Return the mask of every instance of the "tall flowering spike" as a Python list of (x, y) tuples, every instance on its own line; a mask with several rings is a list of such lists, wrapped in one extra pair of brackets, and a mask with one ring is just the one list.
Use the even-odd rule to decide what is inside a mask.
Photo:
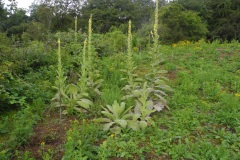
[(75, 42), (77, 42), (77, 23), (78, 19), (76, 15), (75, 20)]
[(128, 35), (128, 54), (131, 55), (132, 55), (132, 39), (131, 26), (131, 19), (129, 22)]
[(82, 57), (83, 55), (82, 59), (82, 63), (83, 65), (82, 67), (85, 71), (86, 67), (86, 49), (87, 43), (87, 39), (85, 39), (84, 44), (83, 53)]
[(158, 0), (156, 0), (156, 3), (155, 16), (154, 31), (153, 35), (154, 33), (154, 49), (157, 50), (158, 48), (158, 41), (159, 37), (158, 32)]
[(88, 67), (91, 71), (92, 65), (92, 55), (93, 57), (92, 52), (92, 13), (89, 20), (88, 28), (89, 26), (88, 31), (88, 64), (89, 62), (88, 66), (89, 65)]
[(85, 39), (84, 44), (82, 59), (82, 61), (81, 74), (82, 74), (80, 82), (82, 92), (86, 92), (87, 88), (86, 87), (87, 75), (86, 71), (87, 65), (86, 57), (86, 53), (87, 39)]
[[(61, 43), (59, 35), (58, 38), (58, 72), (61, 72), (57, 74), (59, 74), (62, 72), (62, 68), (61, 59)], [(60, 76), (61, 75), (59, 75), (59, 76)]]
[(129, 70), (128, 74), (129, 82), (130, 86), (133, 87), (133, 76), (132, 76), (134, 68), (132, 58), (132, 40), (131, 25), (131, 20), (129, 21), (128, 36), (128, 48), (127, 63), (127, 67)]

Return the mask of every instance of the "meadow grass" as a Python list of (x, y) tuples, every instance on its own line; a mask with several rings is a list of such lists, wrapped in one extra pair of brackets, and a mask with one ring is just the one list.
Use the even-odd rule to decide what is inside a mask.
[[(155, 123), (140, 131), (133, 131), (127, 128), (123, 129), (121, 134), (116, 135), (102, 130), (100, 125), (91, 121), (93, 117), (97, 118), (101, 116), (101, 106), (111, 105), (116, 100), (120, 102), (124, 94), (123, 89), (125, 82), (120, 80), (126, 76), (120, 70), (125, 67), (126, 54), (121, 53), (110, 56), (101, 57), (98, 66), (103, 83), (101, 88), (102, 94), (94, 102), (94, 109), (95, 115), (87, 114), (87, 118), (73, 124), (72, 129), (68, 131), (66, 144), (64, 145), (65, 153), (64, 157), (75, 157), (79, 156), (92, 159), (144, 159), (148, 160), (163, 159), (228, 159), (238, 160), (240, 156), (240, 87), (240, 44), (237, 42), (219, 44), (219, 42), (207, 43), (201, 41), (194, 43), (185, 41), (171, 46), (159, 46), (159, 51), (164, 61), (158, 67), (167, 71), (168, 84), (175, 90), (166, 97), (170, 110), (165, 109), (160, 112), (155, 112), (152, 118)], [(140, 77), (144, 77), (149, 71), (147, 67), (149, 62), (149, 58), (146, 52), (133, 54), (133, 59), (138, 68), (136, 71)], [(128, 101), (126, 106), (131, 106), (135, 101)], [(5, 155), (4, 149), (0, 156)]]
[[(108, 136), (105, 140), (105, 144), (100, 145), (101, 156), (104, 149), (108, 154), (104, 155), (110, 159), (113, 157), (120, 157), (132, 159), (154, 159), (158, 158), (171, 159), (238, 159), (240, 147), (240, 115), (240, 74), (239, 70), (240, 62), (240, 56), (239, 43), (236, 42), (220, 44), (217, 41), (211, 44), (200, 41), (195, 43), (187, 42), (181, 42), (172, 46), (162, 46), (159, 50), (165, 60), (164, 64), (159, 67), (169, 71), (168, 76), (170, 86), (175, 90), (168, 99), (170, 110), (165, 110), (159, 113), (155, 113), (153, 118), (156, 124), (140, 132), (134, 132), (126, 130), (124, 133), (114, 137)], [(110, 80), (105, 82), (105, 86), (112, 86), (113, 89), (103, 91), (103, 94), (110, 95), (106, 101), (111, 102), (115, 99), (119, 99), (121, 91), (115, 88), (121, 84), (115, 76), (121, 77), (121, 73), (117, 71), (121, 60), (117, 61), (115, 56), (104, 58), (104, 64), (109, 68), (108, 73), (110, 77), (113, 76)], [(139, 66), (140, 72), (148, 72), (141, 69), (148, 63), (144, 56), (136, 55), (134, 59)], [(133, 147), (124, 145), (128, 141)]]

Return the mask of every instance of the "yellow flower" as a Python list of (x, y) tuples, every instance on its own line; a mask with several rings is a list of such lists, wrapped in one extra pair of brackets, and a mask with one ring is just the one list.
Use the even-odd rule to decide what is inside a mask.
[(236, 97), (240, 97), (240, 93), (236, 93), (235, 95)]
[(175, 48), (177, 45), (178, 44), (171, 44), (173, 45), (171, 46)]
[(45, 144), (45, 142), (41, 142), (41, 146), (44, 146)]
[(111, 134), (110, 137), (113, 138), (114, 136), (114, 134)]

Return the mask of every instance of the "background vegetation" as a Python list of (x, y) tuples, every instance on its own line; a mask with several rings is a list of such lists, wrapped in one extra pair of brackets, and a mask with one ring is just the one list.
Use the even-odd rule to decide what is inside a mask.
[(167, 3), (163, 0), (156, 6), (153, 0), (89, 0), (85, 1), (63, 0), (41, 0), (31, 6), (29, 11), (17, 7), (16, 2), (11, 0), (8, 6), (0, 0), (0, 154), (0, 159), (123, 159), (239, 159), (240, 147), (240, 51), (239, 47), (240, 33), (240, 2), (233, 0), (180, 0)]

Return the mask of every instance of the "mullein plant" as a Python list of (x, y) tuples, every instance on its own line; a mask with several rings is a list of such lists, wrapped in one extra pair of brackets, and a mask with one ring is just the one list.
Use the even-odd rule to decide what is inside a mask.
[(136, 99), (136, 108), (135, 106), (134, 111), (132, 114), (132, 118), (128, 123), (129, 128), (133, 128), (131, 129), (136, 130), (144, 129), (149, 125), (155, 124), (154, 123), (151, 119), (150, 114), (154, 113), (156, 110), (154, 108), (152, 100), (148, 98), (153, 90), (149, 88), (148, 89), (147, 82), (144, 82), (142, 85), (141, 89), (135, 91), (135, 94), (138, 95), (135, 99)]
[(152, 102), (149, 98), (149, 94), (153, 91), (147, 87), (147, 81), (143, 85), (141, 89), (140, 82), (144, 80), (138, 78), (137, 74), (134, 73), (137, 68), (134, 65), (132, 50), (132, 42), (131, 25), (131, 21), (129, 21), (128, 38), (128, 48), (126, 64), (126, 69), (121, 70), (128, 76), (122, 79), (127, 81), (127, 84), (122, 89), (126, 91), (125, 96), (121, 99), (127, 99), (131, 97), (135, 99), (136, 103), (136, 107), (134, 108), (134, 112), (130, 112), (133, 107), (134, 106), (126, 107), (123, 101), (120, 105), (116, 100), (112, 106), (108, 105), (105, 107), (101, 107), (105, 110), (101, 112), (107, 117), (105, 118), (100, 118), (94, 120), (97, 122), (104, 123), (103, 130), (108, 130), (118, 135), (125, 128), (130, 128), (134, 130), (138, 130), (146, 128), (150, 122), (150, 114), (156, 111), (153, 107)]
[(121, 89), (125, 91), (125, 96), (121, 99), (127, 99), (132, 97), (136, 97), (135, 93), (134, 95), (136, 89), (139, 88), (139, 82), (143, 81), (142, 80), (141, 77), (140, 79), (136, 73), (134, 73), (137, 68), (134, 64), (133, 58), (132, 45), (132, 40), (131, 25), (131, 21), (129, 21), (128, 36), (128, 46), (126, 62), (126, 68), (121, 70), (121, 71), (125, 73), (127, 77), (122, 79), (127, 81), (127, 84)]
[[(93, 103), (89, 98), (87, 83), (87, 72), (88, 62), (86, 59), (86, 52), (87, 40), (85, 40), (84, 43), (83, 52), (81, 57), (79, 62), (81, 65), (81, 74), (79, 80), (77, 84), (70, 84), (67, 86), (66, 93), (66, 99), (68, 103), (68, 109), (66, 113), (72, 113), (75, 111), (81, 112), (89, 109), (92, 104), (93, 106)], [(75, 24), (76, 26), (76, 21)]]
[(74, 36), (75, 40), (74, 38), (76, 44), (77, 40), (77, 24), (78, 20), (76, 15), (75, 20), (75, 29)]
[(99, 90), (102, 85), (103, 79), (100, 79), (100, 73), (96, 66), (97, 62), (97, 56), (95, 54), (94, 49), (92, 43), (92, 16), (91, 14), (89, 21), (88, 35), (87, 52), (87, 82), (88, 92), (94, 94), (101, 95), (101, 91)]
[(86, 52), (87, 41), (85, 38), (84, 45), (82, 56), (82, 61), (80, 63), (82, 64), (81, 69), (81, 75), (79, 80), (78, 85), (83, 93), (87, 93), (87, 67)]
[[(63, 114), (67, 114), (72, 113), (75, 111), (82, 111), (82, 109), (86, 109), (85, 110), (89, 109), (90, 105), (92, 105), (92, 103), (87, 97), (88, 95), (84, 93), (86, 92), (81, 92), (81, 88), (77, 85), (73, 84), (66, 84), (66, 81), (67, 77), (65, 76), (64, 75), (63, 67), (62, 66), (61, 55), (60, 38), (58, 38), (58, 65), (57, 76), (56, 87), (53, 87), (59, 90), (58, 91), (58, 92), (52, 100), (54, 103), (54, 105), (60, 107), (60, 115)], [(67, 109), (63, 111), (62, 111), (61, 107), (65, 107)]]
[(169, 108), (168, 107), (167, 105), (167, 101), (165, 98), (166, 95), (167, 97), (166, 91), (172, 91), (171, 87), (166, 84), (167, 78), (162, 75), (167, 73), (167, 71), (166, 70), (162, 70), (159, 68), (161, 63), (163, 62), (163, 58), (162, 60), (161, 55), (159, 52), (159, 44), (158, 39), (159, 41), (158, 28), (158, 0), (156, 0), (155, 19), (153, 35), (154, 44), (152, 49), (153, 50), (149, 52), (150, 58), (149, 62), (150, 60), (149, 72), (146, 76), (146, 78), (148, 82), (148, 88), (151, 88), (152, 90), (150, 96), (152, 99), (154, 108), (158, 111), (160, 111), (165, 107)]
[(65, 82), (67, 78), (68, 77), (64, 76), (64, 73), (62, 65), (61, 54), (61, 43), (59, 35), (58, 38), (58, 48), (57, 55), (58, 59), (57, 74), (57, 78), (56, 76), (57, 80), (55, 82), (55, 86), (52, 87), (59, 91), (57, 93), (55, 96), (52, 100), (54, 102), (54, 106), (60, 107), (60, 118), (61, 120), (62, 108), (62, 98), (65, 92), (66, 88)]
[(109, 131), (113, 133), (117, 134), (121, 133), (122, 130), (128, 126), (128, 120), (129, 122), (132, 118), (132, 114), (128, 112), (132, 109), (132, 106), (128, 107), (127, 108), (125, 104), (123, 101), (120, 105), (117, 101), (114, 101), (113, 105), (107, 105), (106, 107), (102, 107), (104, 111), (101, 112), (107, 117), (105, 118), (100, 118), (93, 120), (96, 122), (104, 123), (103, 128), (103, 130)]

